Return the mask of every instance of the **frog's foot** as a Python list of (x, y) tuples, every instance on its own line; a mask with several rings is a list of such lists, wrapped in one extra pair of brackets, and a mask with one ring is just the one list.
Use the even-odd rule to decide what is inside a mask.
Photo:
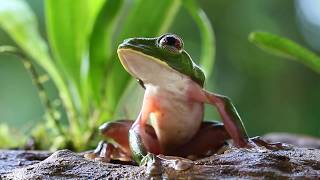
[(191, 168), (194, 164), (194, 162), (192, 160), (180, 157), (174, 156), (167, 156), (159, 154), (161, 155), (156, 156), (161, 160), (162, 164), (166, 164), (165, 165), (170, 167), (178, 171), (183, 171)]
[(146, 173), (151, 176), (160, 176), (163, 172), (163, 167), (161, 161), (156, 155), (152, 153), (148, 153), (146, 156), (145, 155), (141, 161), (140, 166), (142, 166), (146, 165)]
[(111, 154), (114, 148), (115, 147), (111, 144), (107, 144), (106, 142), (102, 141), (100, 141), (98, 145), (94, 151), (86, 154), (84, 154), (84, 157), (88, 159), (95, 160), (99, 160), (105, 162), (110, 162), (111, 158)]
[(129, 162), (127, 161), (132, 161), (131, 157), (126, 154), (126, 153), (122, 151), (122, 149), (110, 143), (104, 142), (105, 141), (100, 141), (97, 147), (93, 152), (85, 154), (84, 157), (88, 159), (100, 161), (109, 163), (112, 160), (117, 160), (124, 161)]
[(251, 147), (257, 146), (260, 147), (265, 147), (266, 149), (273, 150), (284, 150), (291, 149), (291, 147), (290, 146), (279, 142), (273, 143), (269, 143), (265, 141), (262, 139), (260, 139), (262, 138), (258, 136), (256, 137), (250, 138), (249, 141), (248, 146)]
[(146, 168), (146, 173), (151, 176), (160, 176), (164, 171), (164, 166), (173, 168), (174, 170), (179, 171), (183, 171), (191, 168), (194, 164), (191, 160), (179, 157), (172, 156), (156, 155), (152, 153), (148, 153), (141, 161), (140, 165), (142, 166), (144, 165), (148, 166)]

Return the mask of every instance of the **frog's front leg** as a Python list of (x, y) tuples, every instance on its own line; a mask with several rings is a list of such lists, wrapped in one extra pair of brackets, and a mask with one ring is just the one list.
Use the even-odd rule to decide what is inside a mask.
[(140, 164), (141, 160), (149, 153), (158, 154), (162, 153), (161, 152), (160, 144), (158, 140), (155, 132), (152, 126), (148, 125), (148, 121), (150, 113), (154, 110), (155, 106), (154, 100), (152, 98), (154, 97), (149, 97), (145, 95), (145, 98), (143, 102), (142, 109), (137, 119), (132, 126), (129, 132), (130, 149), (131, 149), (133, 159), (138, 163)]
[(248, 141), (248, 136), (245, 129), (240, 117), (237, 111), (228, 97), (212, 93), (205, 90), (198, 86), (191, 86), (189, 90), (189, 96), (192, 100), (210, 104), (215, 106), (217, 109), (221, 117), (224, 124), (226, 130), (234, 141), (235, 146), (240, 147), (247, 147), (248, 145), (249, 139)]
[(203, 90), (204, 95), (207, 103), (209, 103), (216, 106), (222, 118), (225, 127), (227, 132), (229, 133), (234, 142), (235, 146), (240, 147), (252, 147), (261, 146), (271, 150), (287, 149), (287, 147), (281, 143), (270, 143), (266, 142), (258, 137), (253, 138), (249, 138), (246, 131), (241, 119), (236, 109), (229, 98), (228, 97), (216, 94)]
[(243, 124), (241, 119), (236, 109), (228, 97), (213, 93), (207, 91), (198, 86), (192, 86), (189, 90), (189, 97), (193, 100), (201, 102), (210, 104), (216, 106), (217, 109), (221, 117), (224, 124), (225, 129), (233, 140), (236, 147), (249, 147), (262, 146), (268, 149), (282, 149), (286, 147), (280, 143), (276, 143), (272, 144), (265, 142), (262, 139), (256, 138), (249, 139), (249, 138)]
[(203, 90), (205, 96), (206, 102), (210, 104), (215, 105), (219, 113), (222, 118), (222, 120), (227, 131), (233, 139), (235, 146), (240, 147), (244, 147), (248, 146), (248, 136), (244, 126), (240, 117), (236, 109), (229, 98), (228, 97), (216, 94)]

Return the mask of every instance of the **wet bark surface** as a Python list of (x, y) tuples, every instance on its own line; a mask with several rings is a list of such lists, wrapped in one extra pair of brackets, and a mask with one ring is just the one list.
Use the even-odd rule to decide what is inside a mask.
[(6, 150), (0, 151), (0, 179), (104, 179), (108, 178), (125, 179), (149, 179), (152, 177), (156, 178), (183, 179), (219, 179), (228, 178), (259, 179), (263, 178), (267, 179), (308, 178), (313, 179), (320, 178), (320, 150), (312, 148), (306, 148), (294, 147), (288, 150), (282, 150), (274, 151), (263, 149), (239, 149), (235, 148), (229, 149), (222, 154), (212, 156), (201, 160), (195, 161), (191, 164), (189, 169), (182, 171), (174, 170), (173, 161), (164, 161), (162, 165), (162, 173), (157, 176), (151, 176), (146, 173), (146, 167), (141, 167), (130, 165), (126, 165), (106, 163), (84, 159), (82, 155), (67, 150), (63, 150), (52, 153), (48, 152), (30, 151), (14, 151)]

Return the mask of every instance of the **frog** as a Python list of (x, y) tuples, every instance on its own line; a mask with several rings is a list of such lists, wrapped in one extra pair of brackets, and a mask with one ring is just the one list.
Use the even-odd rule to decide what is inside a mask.
[[(231, 140), (234, 147), (239, 148), (243, 148), (264, 147), (268, 149), (278, 149), (282, 147), (282, 144), (265, 142), (260, 137), (250, 138), (249, 137), (238, 112), (230, 99), (226, 96), (211, 92), (204, 88), (205, 82), (205, 75), (203, 70), (194, 62), (189, 54), (184, 49), (184, 44), (182, 39), (178, 35), (171, 33), (167, 33), (157, 37), (147, 38), (142, 37), (125, 39), (118, 47), (117, 53), (120, 61), (125, 70), (134, 78), (137, 79), (142, 88), (144, 88), (144, 95), (141, 110), (135, 121), (125, 119), (106, 123), (100, 127), (100, 131), (103, 136), (111, 141), (101, 143), (90, 157), (108, 162), (113, 159), (117, 159), (123, 161), (133, 161), (139, 164), (159, 164), (159, 155), (196, 159), (215, 154)], [(205, 103), (214, 106), (221, 117), (222, 122), (212, 121), (204, 121), (204, 107)], [(160, 158), (160, 160), (168, 160), (168, 158)], [(182, 163), (182, 167), (190, 167)]]

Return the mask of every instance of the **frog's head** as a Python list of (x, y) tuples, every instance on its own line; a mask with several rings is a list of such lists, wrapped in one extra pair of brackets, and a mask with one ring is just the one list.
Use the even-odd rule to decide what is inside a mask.
[(194, 63), (189, 55), (183, 48), (183, 42), (181, 38), (176, 35), (172, 34), (166, 34), (155, 38), (134, 38), (126, 39), (123, 43), (119, 45), (118, 53), (120, 60), (124, 67), (132, 76), (145, 82), (152, 77), (155, 79), (171, 75), (166, 73), (180, 73), (189, 77), (203, 88), (205, 77), (203, 71)]

